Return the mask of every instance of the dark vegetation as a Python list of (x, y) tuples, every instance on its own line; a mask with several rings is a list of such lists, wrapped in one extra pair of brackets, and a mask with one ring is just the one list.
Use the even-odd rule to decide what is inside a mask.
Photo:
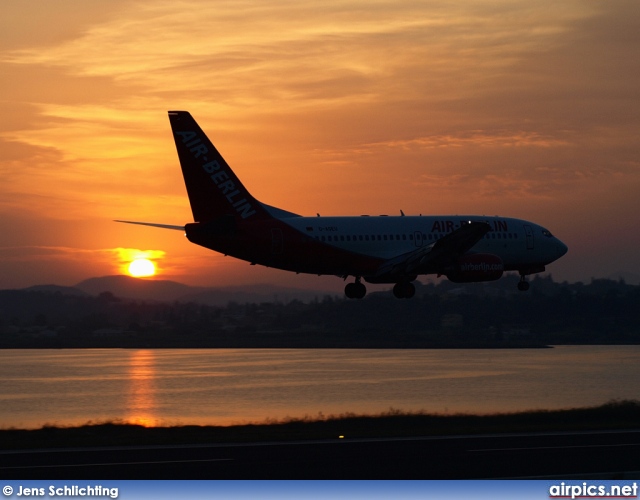
[(158, 445), (277, 441), (318, 439), (404, 437), (500, 433), (630, 429), (637, 429), (640, 422), (640, 401), (613, 401), (597, 407), (547, 411), (534, 411), (488, 415), (404, 413), (392, 410), (379, 416), (366, 416), (350, 414), (326, 417), (297, 419), (231, 426), (183, 426), (146, 428), (138, 425), (111, 423), (88, 424), (80, 427), (45, 427), (35, 430), (22, 430), (12, 429), (0, 430), (0, 449), (17, 449), (70, 447)]
[(0, 290), (0, 348), (132, 347), (285, 347), (298, 348), (321, 347), (375, 348), (492, 347), (531, 347), (555, 344), (640, 344), (640, 287), (613, 280), (593, 280), (589, 283), (556, 283), (549, 277), (533, 278), (530, 292), (516, 292), (517, 276), (508, 276), (497, 282), (482, 284), (457, 285), (447, 281), (419, 286), (415, 297), (410, 300), (395, 300), (388, 291), (370, 293), (364, 300), (351, 300), (329, 296), (319, 297), (306, 303), (299, 301), (239, 304), (232, 301), (223, 307), (191, 302), (164, 302), (121, 299), (106, 291), (97, 296), (73, 295), (58, 292)]

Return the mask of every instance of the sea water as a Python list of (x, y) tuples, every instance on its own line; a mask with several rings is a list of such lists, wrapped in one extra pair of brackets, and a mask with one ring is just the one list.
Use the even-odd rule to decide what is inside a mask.
[(421, 411), (440, 414), (509, 412), (533, 409), (552, 409), (592, 406), (618, 399), (640, 399), (640, 346), (560, 346), (549, 349), (429, 349), (403, 350), (351, 349), (110, 349), (0, 350), (0, 428), (38, 428), (44, 425), (75, 425), (113, 421), (153, 425), (225, 425), (299, 418), (318, 418), (349, 413), (374, 415), (390, 411)]

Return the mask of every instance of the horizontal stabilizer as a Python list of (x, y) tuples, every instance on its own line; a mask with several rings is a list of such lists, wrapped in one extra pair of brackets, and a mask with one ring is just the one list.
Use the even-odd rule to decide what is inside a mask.
[(148, 226), (161, 228), (165, 229), (178, 230), (184, 231), (186, 226), (171, 225), (165, 224), (153, 223), (133, 221), (117, 220), (113, 220), (116, 222), (131, 224)]

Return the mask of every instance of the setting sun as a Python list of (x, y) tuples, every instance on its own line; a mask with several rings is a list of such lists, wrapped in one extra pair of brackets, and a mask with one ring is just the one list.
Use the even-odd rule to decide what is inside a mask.
[(139, 258), (134, 260), (129, 264), (128, 269), (129, 274), (134, 277), (147, 277), (155, 275), (156, 269), (155, 265), (152, 261), (143, 258)]

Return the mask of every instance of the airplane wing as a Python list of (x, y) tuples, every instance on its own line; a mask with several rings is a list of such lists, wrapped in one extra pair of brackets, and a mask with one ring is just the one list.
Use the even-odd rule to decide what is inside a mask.
[(180, 230), (185, 231), (185, 226), (172, 225), (164, 224), (152, 223), (132, 221), (118, 220), (113, 220), (116, 222), (131, 224), (141, 225), (161, 228), (165, 229)]
[(393, 258), (382, 264), (376, 273), (374, 279), (382, 282), (388, 278), (390, 282), (402, 276), (434, 272), (440, 267), (447, 264), (468, 251), (492, 229), (487, 222), (470, 222), (462, 226), (430, 245), (420, 247), (412, 251)]

